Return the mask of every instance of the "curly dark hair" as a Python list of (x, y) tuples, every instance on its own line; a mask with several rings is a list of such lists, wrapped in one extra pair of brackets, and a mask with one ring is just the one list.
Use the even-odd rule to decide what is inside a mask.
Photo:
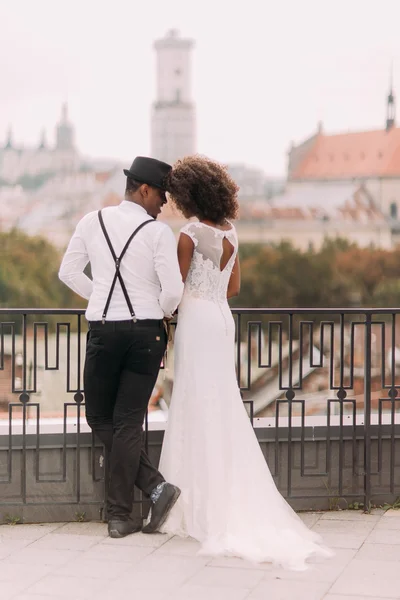
[(196, 217), (200, 220), (208, 220), (217, 224), (223, 224), (228, 219), (235, 219), (239, 209), (237, 195), (239, 188), (228, 173), (226, 167), (205, 157), (196, 155), (186, 157), (176, 162), (167, 178), (167, 189), (173, 201), (186, 218)]

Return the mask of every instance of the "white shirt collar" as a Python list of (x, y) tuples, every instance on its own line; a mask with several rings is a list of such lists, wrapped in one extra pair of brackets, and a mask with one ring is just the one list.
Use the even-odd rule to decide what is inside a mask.
[(123, 200), (120, 204), (120, 208), (124, 209), (132, 210), (132, 209), (146, 214), (147, 215), (148, 215), (147, 211), (141, 206), (138, 204), (127, 200)]

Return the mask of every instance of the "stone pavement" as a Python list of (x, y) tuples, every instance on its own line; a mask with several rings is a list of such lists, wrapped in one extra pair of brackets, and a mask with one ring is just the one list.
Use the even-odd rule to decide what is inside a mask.
[(321, 533), (328, 545), (335, 548), (335, 558), (316, 562), (305, 572), (284, 571), (267, 564), (257, 565), (233, 558), (210, 558), (197, 556), (198, 542), (158, 534), (152, 535), (135, 534), (120, 540), (107, 538), (106, 525), (99, 523), (83, 523), (0, 526), (0, 600), (45, 600), (67, 598), (71, 600), (246, 600), (367, 600), (400, 599), (400, 511), (375, 510), (371, 515), (350, 511), (322, 513), (306, 513), (301, 515), (307, 525)]

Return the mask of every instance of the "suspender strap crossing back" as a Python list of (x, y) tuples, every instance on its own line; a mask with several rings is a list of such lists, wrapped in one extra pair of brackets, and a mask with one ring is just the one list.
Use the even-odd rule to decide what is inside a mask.
[(129, 237), (120, 255), (117, 256), (113, 247), (104, 223), (101, 211), (99, 209), (98, 214), (99, 222), (104, 235), (115, 263), (115, 273), (107, 300), (103, 311), (102, 318), (104, 324), (117, 280), (118, 279), (129, 310), (133, 321), (136, 322), (136, 316), (120, 271), (121, 261), (133, 239), (144, 226), (156, 220), (150, 219), (140, 224)]

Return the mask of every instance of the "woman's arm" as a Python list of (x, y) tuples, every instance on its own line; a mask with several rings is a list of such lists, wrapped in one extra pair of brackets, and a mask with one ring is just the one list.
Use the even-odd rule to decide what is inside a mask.
[(194, 243), (191, 238), (186, 233), (181, 233), (178, 243), (178, 260), (180, 268), (182, 279), (185, 283), (191, 262), (193, 254), (194, 248)]
[(227, 293), (227, 297), (228, 299), (239, 295), (241, 282), (239, 253), (237, 255), (233, 267), (228, 286)]

